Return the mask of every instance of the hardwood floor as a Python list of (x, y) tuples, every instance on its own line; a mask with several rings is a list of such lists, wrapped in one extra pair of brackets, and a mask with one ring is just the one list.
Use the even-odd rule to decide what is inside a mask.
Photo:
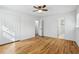
[(53, 38), (49, 37), (35, 37), (25, 40), (13, 43), (1, 46), (0, 47), (0, 53), (5, 53), (6, 50), (8, 51), (6, 53), (11, 53), (24, 54), (79, 54), (79, 48), (76, 43), (75, 41), (66, 40), (62, 39)]

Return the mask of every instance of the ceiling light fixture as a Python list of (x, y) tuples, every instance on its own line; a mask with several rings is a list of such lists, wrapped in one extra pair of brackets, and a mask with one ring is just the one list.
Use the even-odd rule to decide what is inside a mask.
[(34, 12), (38, 11), (36, 12), (41, 13), (44, 11), (48, 11), (48, 9), (46, 9), (46, 5), (35, 5), (37, 6), (32, 6), (36, 9), (32, 11)]
[(39, 13), (40, 13), (44, 12), (41, 10), (36, 11)]

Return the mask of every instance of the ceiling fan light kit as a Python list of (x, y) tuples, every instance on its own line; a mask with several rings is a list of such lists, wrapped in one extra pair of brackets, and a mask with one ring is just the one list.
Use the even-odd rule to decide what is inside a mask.
[(43, 11), (42, 10), (38, 10), (38, 13), (42, 13)]
[(36, 12), (41, 13), (44, 11), (48, 11), (48, 8), (47, 10), (46, 5), (35, 5), (37, 6), (32, 6), (36, 9), (32, 12)]

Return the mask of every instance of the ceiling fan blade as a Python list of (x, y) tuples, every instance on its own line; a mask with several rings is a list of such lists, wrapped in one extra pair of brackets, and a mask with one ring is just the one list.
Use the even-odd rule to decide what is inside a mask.
[(41, 9), (44, 11), (48, 11), (48, 9)]
[(47, 6), (45, 5), (41, 6), (44, 8)]
[(34, 6), (33, 7), (37, 9), (39, 8), (35, 6)]

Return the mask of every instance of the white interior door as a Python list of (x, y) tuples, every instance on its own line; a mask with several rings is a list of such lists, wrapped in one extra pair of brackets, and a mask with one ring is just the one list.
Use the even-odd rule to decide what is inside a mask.
[(62, 38), (63, 40), (65, 33), (65, 19), (64, 18), (60, 18), (59, 20), (58, 18), (58, 38)]

